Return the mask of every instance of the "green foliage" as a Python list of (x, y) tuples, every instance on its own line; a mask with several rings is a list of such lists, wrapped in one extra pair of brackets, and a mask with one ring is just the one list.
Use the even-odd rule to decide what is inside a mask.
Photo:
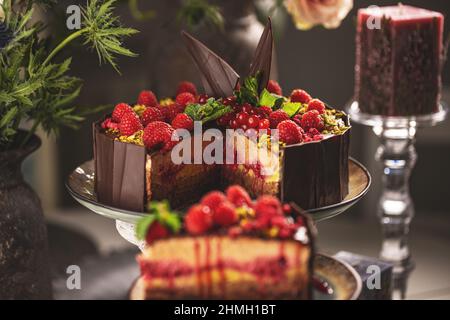
[[(13, 35), (13, 39), (0, 52), (0, 149), (4, 149), (11, 145), (21, 124), (26, 121), (31, 124), (29, 135), (20, 143), (24, 144), (40, 125), (48, 133), (58, 133), (61, 126), (76, 127), (86, 114), (86, 110), (74, 107), (73, 103), (79, 94), (82, 86), (82, 80), (69, 74), (72, 58), (67, 58), (62, 61), (55, 61), (56, 55), (78, 37), (84, 37), (84, 45), (94, 48), (98, 55), (100, 62), (108, 62), (114, 69), (119, 70), (115, 61), (115, 55), (134, 56), (136, 55), (122, 46), (122, 39), (137, 32), (136, 30), (121, 27), (117, 17), (112, 13), (115, 0), (104, 1), (90, 0), (82, 10), (83, 18), (82, 28), (72, 33), (53, 48), (47, 39), (42, 39), (41, 32), (45, 26), (40, 22), (32, 23), (33, 11), (33, 5), (51, 6), (54, 0), (20, 1), (20, 5), (11, 6), (11, 0), (5, 0), (3, 4), (5, 15), (4, 22)], [(105, 106), (91, 110), (97, 111)]]
[(258, 85), (259, 81), (258, 82), (259, 74), (258, 74), (254, 77), (250, 77), (250, 76), (244, 79), (244, 82), (240, 90), (235, 91), (235, 94), (237, 98), (237, 101), (239, 104), (248, 103), (252, 105), (257, 106), (259, 101)]
[(184, 112), (188, 115), (195, 121), (202, 121), (203, 124), (209, 121), (215, 120), (219, 118), (223, 115), (233, 110), (232, 108), (221, 103), (220, 101), (213, 98), (209, 98), (206, 103), (202, 105), (198, 104), (190, 104), (186, 107)]
[(188, 28), (193, 29), (203, 23), (216, 27), (223, 31), (224, 29), (224, 19), (220, 11), (219, 7), (209, 4), (207, 0), (184, 0), (182, 5), (178, 12), (177, 18), (178, 22), (186, 24)]
[(259, 105), (262, 106), (267, 106), (276, 109), (280, 108), (283, 103), (285, 102), (285, 98), (282, 96), (277, 95), (269, 92), (266, 88), (264, 88), (261, 93), (259, 99)]

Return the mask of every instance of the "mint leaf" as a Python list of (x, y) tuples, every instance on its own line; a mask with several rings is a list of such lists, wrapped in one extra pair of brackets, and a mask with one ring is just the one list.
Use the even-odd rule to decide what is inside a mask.
[(198, 104), (188, 104), (185, 109), (184, 112), (186, 114), (195, 121), (196, 121), (200, 120), (197, 115), (197, 110), (202, 106)]
[(268, 106), (272, 108), (274, 107), (279, 108), (285, 101), (285, 97), (270, 93), (267, 89), (264, 88), (261, 93), (260, 97), (259, 98), (259, 106)]
[(284, 102), (281, 107), (289, 116), (289, 117), (293, 117), (299, 110), (302, 106), (302, 104), (301, 103), (293, 102)]
[(258, 89), (258, 85), (259, 81), (258, 80), (260, 76), (259, 73), (254, 77), (248, 77), (244, 79), (244, 82), (242, 87), (238, 91), (234, 91), (237, 98), (237, 101), (239, 104), (248, 103), (255, 106), (258, 105), (259, 96)]
[(136, 230), (135, 231), (137, 239), (142, 240), (144, 240), (146, 236), (148, 228), (150, 227), (152, 223), (156, 220), (156, 216), (155, 214), (151, 214), (143, 217), (139, 220), (136, 226)]
[(223, 104), (219, 101), (213, 98), (209, 98), (206, 103), (202, 105), (198, 104), (190, 104), (186, 107), (184, 112), (189, 116), (195, 121), (202, 121), (202, 123), (206, 123), (206, 122), (215, 120), (219, 118), (223, 115), (227, 113), (232, 111), (232, 108)]

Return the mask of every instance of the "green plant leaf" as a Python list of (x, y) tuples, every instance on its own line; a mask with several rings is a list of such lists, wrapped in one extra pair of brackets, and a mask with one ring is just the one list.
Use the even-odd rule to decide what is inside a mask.
[(289, 117), (293, 117), (299, 110), (302, 106), (302, 104), (301, 103), (293, 102), (286, 102), (282, 104), (281, 109), (285, 111), (289, 116)]

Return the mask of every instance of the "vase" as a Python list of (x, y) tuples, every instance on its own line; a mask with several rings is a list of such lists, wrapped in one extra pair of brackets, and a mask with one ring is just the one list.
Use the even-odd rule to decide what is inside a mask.
[[(28, 142), (23, 146), (0, 151), (0, 299), (52, 299), (46, 225), (38, 196), (24, 180), (21, 169), (22, 162), (26, 157), (40, 147), (41, 141), (36, 135), (32, 135)], [(20, 131), (17, 138), (23, 138), (27, 132)]]

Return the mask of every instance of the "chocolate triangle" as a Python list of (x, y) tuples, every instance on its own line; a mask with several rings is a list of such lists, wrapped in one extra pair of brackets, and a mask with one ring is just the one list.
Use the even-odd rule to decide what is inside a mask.
[(187, 47), (200, 72), (202, 82), (206, 95), (218, 98), (231, 96), (239, 80), (239, 76), (230, 65), (217, 55), (201, 42), (183, 30), (182, 35), (185, 41)]
[(258, 92), (260, 92), (267, 87), (268, 82), (270, 78), (270, 74), (272, 58), (273, 42), (273, 38), (271, 20), (269, 17), (268, 21), (264, 30), (262, 34), (254, 55), (250, 68), (249, 76), (255, 77), (259, 71), (260, 72), (259, 79), (258, 88)]

